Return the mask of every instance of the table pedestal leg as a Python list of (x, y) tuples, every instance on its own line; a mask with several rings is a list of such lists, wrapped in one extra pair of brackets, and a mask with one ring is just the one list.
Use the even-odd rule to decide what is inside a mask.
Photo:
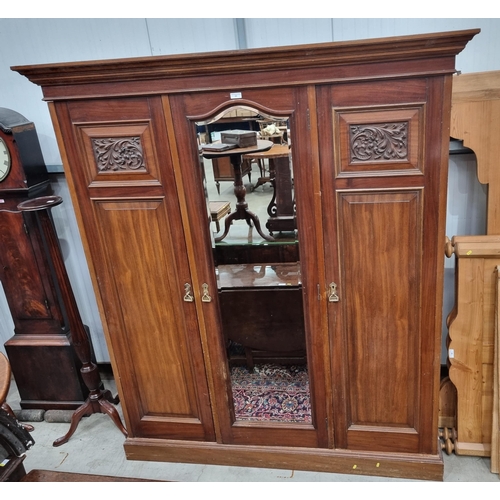
[(118, 403), (118, 398), (113, 398), (109, 390), (104, 391), (93, 391), (86, 400), (73, 414), (71, 420), (70, 428), (64, 436), (55, 440), (53, 444), (54, 447), (60, 446), (68, 441), (75, 432), (80, 421), (84, 416), (96, 413), (106, 413), (126, 437), (128, 434), (121, 421), (116, 409), (113, 405), (114, 404)]
[(225, 220), (224, 231), (222, 235), (218, 237), (215, 237), (215, 242), (221, 242), (227, 235), (231, 225), (234, 220), (246, 220), (248, 225), (251, 226), (252, 222), (260, 236), (267, 241), (276, 241), (271, 235), (265, 235), (262, 231), (259, 219), (255, 214), (248, 210), (248, 204), (245, 199), (246, 195), (246, 189), (243, 182), (241, 168), (241, 154), (235, 154), (230, 156), (230, 160), (234, 170), (234, 191), (237, 201), (235, 211), (228, 215)]

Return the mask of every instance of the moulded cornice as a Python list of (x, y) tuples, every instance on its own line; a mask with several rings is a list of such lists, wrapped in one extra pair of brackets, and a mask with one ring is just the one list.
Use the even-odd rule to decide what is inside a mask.
[(42, 86), (131, 81), (183, 77), (191, 77), (243, 73), (291, 68), (298, 69), (318, 68), (327, 66), (387, 62), (402, 60), (424, 59), (457, 55), (474, 36), (479, 33), (479, 29), (467, 30), (351, 41), (275, 47), (189, 54), (61, 63), (21, 66), (13, 66), (11, 69), (25, 76), (33, 83)]

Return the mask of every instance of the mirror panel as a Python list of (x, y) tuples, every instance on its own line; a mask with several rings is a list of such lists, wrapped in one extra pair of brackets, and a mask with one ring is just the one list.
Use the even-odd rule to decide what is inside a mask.
[[(312, 423), (306, 347), (300, 263), (293, 182), (293, 166), (289, 122), (286, 116), (269, 116), (256, 109), (241, 106), (228, 109), (207, 121), (196, 123), (201, 168), (203, 169), (218, 287), (218, 294), (227, 360), (231, 376), (231, 391), (236, 421)], [(220, 145), (234, 130), (245, 131), (238, 140), (246, 140), (246, 136), (257, 136), (257, 145), (214, 153), (206, 145)]]

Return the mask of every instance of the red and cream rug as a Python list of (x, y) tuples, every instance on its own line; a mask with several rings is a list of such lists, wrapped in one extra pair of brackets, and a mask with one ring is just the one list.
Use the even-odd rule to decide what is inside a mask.
[(311, 412), (309, 386), (307, 367), (303, 366), (283, 366), (272, 364), (255, 365), (253, 372), (244, 367), (232, 367), (231, 372), (232, 390), (237, 420), (256, 421), (306, 422), (311, 423)]

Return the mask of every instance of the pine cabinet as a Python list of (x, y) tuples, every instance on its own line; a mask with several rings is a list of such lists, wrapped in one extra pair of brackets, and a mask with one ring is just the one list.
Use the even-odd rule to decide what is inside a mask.
[[(437, 429), (447, 168), (451, 88), (455, 57), (478, 30), (403, 37), (214, 53), (13, 67), (42, 88), (51, 112), (97, 296), (129, 434), (124, 446), (129, 459), (224, 464), (436, 479), (442, 479), (443, 468)], [(227, 246), (214, 243), (196, 129), (240, 107), (266, 118), (286, 120), (289, 125), (297, 228), (293, 237), (282, 241), (278, 237), (252, 245), (234, 245), (229, 262)], [(221, 310), (229, 294), (264, 288), (271, 281), (274, 287), (268, 299), (295, 317), (294, 342), (305, 347), (305, 360), (290, 368), (273, 343), (273, 313), (264, 314), (269, 349), (277, 352), (274, 365), (233, 366), (229, 350), (249, 346), (231, 344), (227, 314), (239, 315), (245, 323), (244, 307)], [(235, 280), (232, 287), (221, 288), (221, 272), (237, 275), (238, 267), (250, 265), (254, 281)], [(284, 298), (290, 285), (300, 297), (301, 315)], [(266, 378), (280, 372), (279, 379), (266, 382), (272, 390), (264, 395), (251, 392)], [(295, 277), (278, 272), (280, 264), (294, 269)], [(268, 279), (270, 271), (282, 286)]]

